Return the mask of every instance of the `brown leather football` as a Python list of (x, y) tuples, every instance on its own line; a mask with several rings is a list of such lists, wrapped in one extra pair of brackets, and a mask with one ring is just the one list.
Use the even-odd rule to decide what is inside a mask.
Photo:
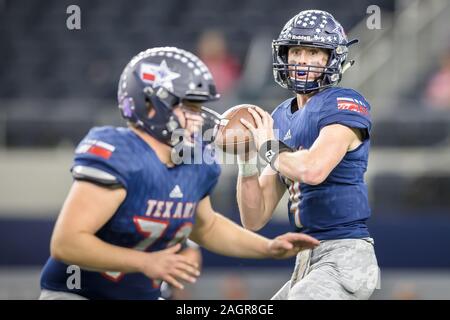
[(256, 107), (255, 105), (247, 104), (240, 104), (242, 105), (237, 105), (229, 109), (223, 113), (215, 140), (215, 144), (225, 152), (233, 154), (243, 154), (255, 149), (251, 132), (241, 123), (240, 119), (243, 118), (248, 121), (253, 125), (256, 126), (254, 119), (250, 112), (246, 109)]

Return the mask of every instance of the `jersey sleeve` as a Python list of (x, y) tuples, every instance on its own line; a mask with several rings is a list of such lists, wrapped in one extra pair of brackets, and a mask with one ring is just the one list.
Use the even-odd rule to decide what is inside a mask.
[(339, 90), (326, 97), (323, 106), (323, 108), (320, 113), (318, 123), (319, 132), (325, 126), (333, 124), (341, 124), (352, 128), (363, 129), (367, 138), (370, 134), (371, 126), (370, 105), (362, 96), (355, 91), (351, 90)]
[(204, 186), (201, 191), (201, 199), (203, 199), (211, 194), (216, 186), (220, 176), (221, 171), (222, 171), (216, 157), (214, 148), (209, 148), (209, 150), (205, 150), (203, 154), (205, 158), (205, 163), (203, 166), (202, 170), (205, 174), (203, 175), (202, 184)]
[(112, 134), (110, 130), (105, 130), (99, 131), (94, 128), (89, 133), (80, 143), (76, 149), (74, 159), (73, 165), (71, 169), (72, 176), (76, 180), (88, 181), (109, 188), (128, 188), (129, 175), (125, 169), (126, 168), (125, 161), (126, 157), (120, 154), (124, 152), (123, 147), (124, 144)]
[(206, 177), (204, 185), (205, 186), (203, 195), (201, 196), (201, 200), (202, 199), (212, 194), (212, 193), (218, 182), (221, 173), (221, 169), (219, 164), (215, 163), (208, 166), (210, 168), (208, 168)]

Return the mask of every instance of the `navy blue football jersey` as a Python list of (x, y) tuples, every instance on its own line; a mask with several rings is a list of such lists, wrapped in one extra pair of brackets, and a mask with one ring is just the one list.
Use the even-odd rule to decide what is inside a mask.
[(290, 223), (297, 230), (315, 237), (320, 240), (351, 238), (362, 238), (370, 236), (365, 222), (370, 217), (367, 188), (364, 182), (364, 174), (367, 168), (370, 142), (369, 138), (371, 128), (370, 105), (356, 90), (334, 87), (322, 91), (313, 96), (304, 107), (292, 113), (291, 104), (297, 102), (292, 97), (278, 106), (272, 114), (274, 121), (274, 129), (278, 130), (278, 138), (286, 144), (297, 150), (302, 148), (309, 149), (317, 138), (321, 129), (328, 125), (337, 124), (360, 129), (364, 134), (364, 139), (361, 145), (354, 150), (347, 152), (343, 159), (331, 172), (324, 182), (318, 185), (310, 185), (289, 179), (279, 175), (289, 192), (288, 210)]
[[(185, 240), (190, 233), (194, 223), (197, 203), (212, 192), (220, 174), (220, 167), (214, 160), (198, 164), (183, 164), (170, 168), (163, 164), (149, 145), (131, 130), (127, 128), (103, 127), (92, 129), (80, 143), (76, 150), (72, 172), (75, 179), (89, 180), (94, 177), (91, 182), (126, 188), (127, 193), (126, 198), (112, 217), (96, 234), (100, 239), (111, 244), (148, 252), (161, 250)], [(157, 299), (160, 295), (160, 282), (151, 280), (141, 273), (132, 273), (124, 274), (113, 270), (103, 273), (81, 270), (81, 289), (68, 289), (66, 284), (68, 275), (67, 265), (50, 257), (43, 270), (41, 278), (41, 287), (45, 289), (75, 293), (90, 299)]]

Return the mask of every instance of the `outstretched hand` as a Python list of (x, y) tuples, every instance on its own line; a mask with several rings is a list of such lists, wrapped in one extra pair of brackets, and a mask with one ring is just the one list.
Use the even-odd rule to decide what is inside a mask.
[(176, 245), (163, 250), (153, 252), (147, 254), (148, 259), (148, 263), (144, 264), (142, 272), (148, 277), (152, 279), (165, 281), (169, 284), (179, 289), (184, 289), (184, 287), (180, 280), (183, 280), (190, 283), (195, 283), (197, 278), (200, 274), (198, 263), (183, 255), (178, 253), (181, 248), (181, 244), (176, 244)]
[(301, 233), (294, 233), (290, 232), (279, 236), (275, 238), (269, 242), (269, 254), (272, 258), (279, 259), (283, 259), (292, 257), (298, 254), (301, 250), (308, 249), (313, 249), (321, 243), (318, 240), (308, 235)]

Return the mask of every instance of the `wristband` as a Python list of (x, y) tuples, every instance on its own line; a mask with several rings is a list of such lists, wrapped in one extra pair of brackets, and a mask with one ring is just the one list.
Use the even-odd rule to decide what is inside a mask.
[(258, 151), (259, 156), (266, 160), (270, 165), (273, 170), (278, 172), (278, 170), (274, 167), (274, 163), (279, 154), (283, 152), (293, 152), (294, 150), (280, 140), (268, 140), (260, 147), (259, 152)]

